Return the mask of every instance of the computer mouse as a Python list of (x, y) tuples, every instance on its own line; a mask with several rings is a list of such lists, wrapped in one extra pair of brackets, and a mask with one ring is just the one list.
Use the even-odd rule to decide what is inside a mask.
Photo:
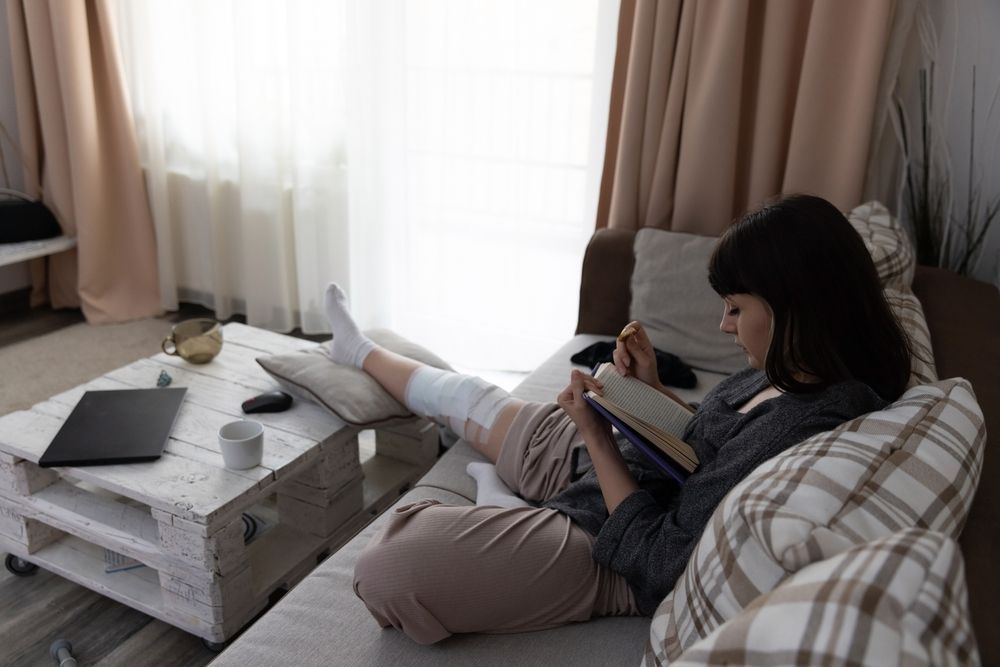
[(292, 405), (292, 398), (289, 394), (279, 391), (273, 391), (258, 395), (247, 400), (242, 403), (242, 409), (245, 414), (260, 413), (279, 412), (287, 410)]

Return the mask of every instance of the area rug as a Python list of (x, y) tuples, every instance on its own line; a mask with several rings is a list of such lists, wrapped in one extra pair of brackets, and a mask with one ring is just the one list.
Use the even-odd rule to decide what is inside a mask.
[(107, 372), (159, 352), (162, 339), (168, 334), (173, 323), (166, 319), (151, 318), (120, 324), (95, 326), (84, 323), (77, 324), (0, 348), (0, 415), (27, 408), (56, 394), (91, 380)]

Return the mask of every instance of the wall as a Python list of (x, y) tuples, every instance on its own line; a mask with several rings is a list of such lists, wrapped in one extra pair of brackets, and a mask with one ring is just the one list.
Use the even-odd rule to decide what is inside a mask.
[[(956, 211), (964, 211), (968, 200), (972, 85), (972, 66), (976, 64), (975, 145), (973, 170), (975, 186), (981, 187), (983, 203), (1000, 199), (1000, 105), (996, 98), (1000, 85), (1000, 49), (996, 48), (995, 38), (1000, 32), (1000, 3), (995, 0), (934, 0), (931, 4), (931, 15), (938, 30), (939, 52), (936, 66), (943, 75), (942, 85), (950, 79), (950, 90), (941, 90), (943, 127), (951, 155), (953, 205)], [(985, 249), (972, 274), (979, 279), (1000, 285), (1000, 218), (997, 218), (985, 242)], [(995, 107), (988, 116), (991, 101)]]
[[(972, 66), (976, 65), (975, 136), (972, 171), (974, 188), (979, 188), (981, 202), (1000, 201), (1000, 105), (996, 97), (1000, 87), (1000, 49), (991, 48), (990, 39), (1000, 32), (1000, 3), (995, 0), (928, 0), (926, 5), (933, 29), (928, 34), (936, 38), (936, 48), (921, 49), (917, 28), (913, 28), (898, 79), (898, 94), (906, 111), (912, 141), (916, 141), (920, 115), (918, 84), (919, 69), (933, 60), (933, 116), (932, 131), (939, 141), (936, 145), (939, 155), (946, 156), (944, 169), (949, 174), (952, 216), (966, 219), (970, 177), (970, 132), (973, 128), (972, 113)], [(887, 140), (892, 148), (878, 157), (875, 171), (882, 173), (879, 187), (869, 188), (867, 194), (884, 200), (897, 215), (901, 206), (895, 195), (898, 191), (898, 142), (891, 135)], [(982, 251), (969, 273), (978, 279), (1000, 285), (1000, 217), (985, 238)]]
[[(0, 41), (0, 120), (15, 140), (17, 136), (17, 127), (10, 59), (6, 9), (0, 5)], [(0, 295), (26, 287), (31, 283), (27, 263), (21, 263), (0, 268)], [(3, 147), (7, 173), (11, 180), (10, 188), (23, 189), (23, 177), (20, 164), (13, 148), (5, 143)], [(2, 181), (2, 171), (0, 171), (0, 187), (6, 186)]]

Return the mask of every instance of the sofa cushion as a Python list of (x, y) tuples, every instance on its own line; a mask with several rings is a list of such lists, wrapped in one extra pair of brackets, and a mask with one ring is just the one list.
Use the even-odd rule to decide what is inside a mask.
[[(405, 422), (415, 418), (411, 412), (392, 397), (370, 376), (362, 370), (333, 362), (328, 355), (329, 342), (322, 342), (312, 348), (290, 353), (257, 357), (258, 364), (290, 393), (298, 398), (315, 402), (327, 408), (343, 421), (351, 425), (365, 427)], [(436, 367), (452, 370), (446, 362), (427, 350), (388, 330), (373, 330), (366, 333), (373, 341), (394, 352)]]
[(726, 496), (714, 513), (677, 585), (658, 608), (654, 621), (665, 642), (666, 655), (672, 659), (735, 616), (760, 595), (774, 589), (785, 578), (812, 563), (837, 555), (854, 546), (913, 526), (938, 531), (956, 539), (965, 520), (979, 478), (985, 438), (983, 417), (968, 381), (956, 378), (908, 390), (898, 401), (883, 410), (865, 415), (811, 438), (762, 464)]
[(746, 367), (746, 356), (733, 344), (732, 337), (720, 331), (719, 326), (723, 311), (723, 302), (710, 286), (708, 279), (708, 263), (718, 238), (708, 237), (644, 227), (635, 236), (635, 265), (631, 280), (630, 318), (644, 323), (654, 347), (676, 355), (693, 368), (730, 375)]
[(883, 204), (877, 201), (870, 201), (856, 207), (848, 213), (847, 218), (862, 237), (873, 259), (883, 287), (894, 287), (898, 289), (909, 289), (912, 285), (916, 262), (912, 244), (907, 234), (898, 221)]
[(837, 556), (802, 569), (776, 589), (756, 599), (746, 609), (685, 651), (676, 661), (668, 661), (659, 638), (652, 637), (643, 660), (643, 665), (695, 665), (718, 664), (763, 665), (786, 664), (860, 665), (962, 665), (979, 664), (977, 647), (970, 623), (962, 558), (956, 542), (942, 534), (918, 529), (910, 529), (853, 548)]
[[(389, 509), (321, 564), (211, 663), (215, 667), (254, 665), (394, 665), (422, 666), (539, 664), (637, 664), (641, 659), (650, 621), (643, 617), (610, 617), (527, 634), (478, 634), (456, 635), (434, 645), (418, 645), (396, 629), (381, 629), (353, 591), (354, 567), (362, 550), (392, 514)], [(452, 504), (469, 504), (466, 499), (447, 491), (426, 487), (416, 487), (401, 497), (394, 508), (426, 498)]]

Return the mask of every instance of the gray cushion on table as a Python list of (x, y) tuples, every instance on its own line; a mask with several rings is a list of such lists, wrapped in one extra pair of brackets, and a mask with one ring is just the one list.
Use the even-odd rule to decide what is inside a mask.
[[(642, 617), (596, 619), (590, 622), (530, 633), (495, 635), (457, 635), (432, 646), (419, 646), (397, 630), (380, 628), (354, 593), (352, 584), (354, 565), (368, 540), (387, 521), (388, 511), (327, 560), (282, 599), (259, 621), (251, 627), (211, 664), (218, 667), (253, 664), (280, 665), (429, 665), (594, 664), (639, 664), (648, 633), (649, 619)], [(461, 496), (438, 489), (419, 487), (410, 491), (397, 502), (396, 507), (428, 497), (452, 504), (468, 504)]]
[[(323, 342), (310, 349), (283, 354), (260, 356), (255, 361), (289, 393), (301, 399), (315, 402), (327, 408), (343, 421), (354, 426), (366, 427), (406, 422), (414, 419), (413, 414), (397, 401), (370, 376), (360, 369), (333, 362), (328, 353), (329, 342)], [(389, 330), (378, 329), (364, 332), (377, 344), (396, 353), (438, 368), (453, 370), (446, 362), (431, 352)]]

